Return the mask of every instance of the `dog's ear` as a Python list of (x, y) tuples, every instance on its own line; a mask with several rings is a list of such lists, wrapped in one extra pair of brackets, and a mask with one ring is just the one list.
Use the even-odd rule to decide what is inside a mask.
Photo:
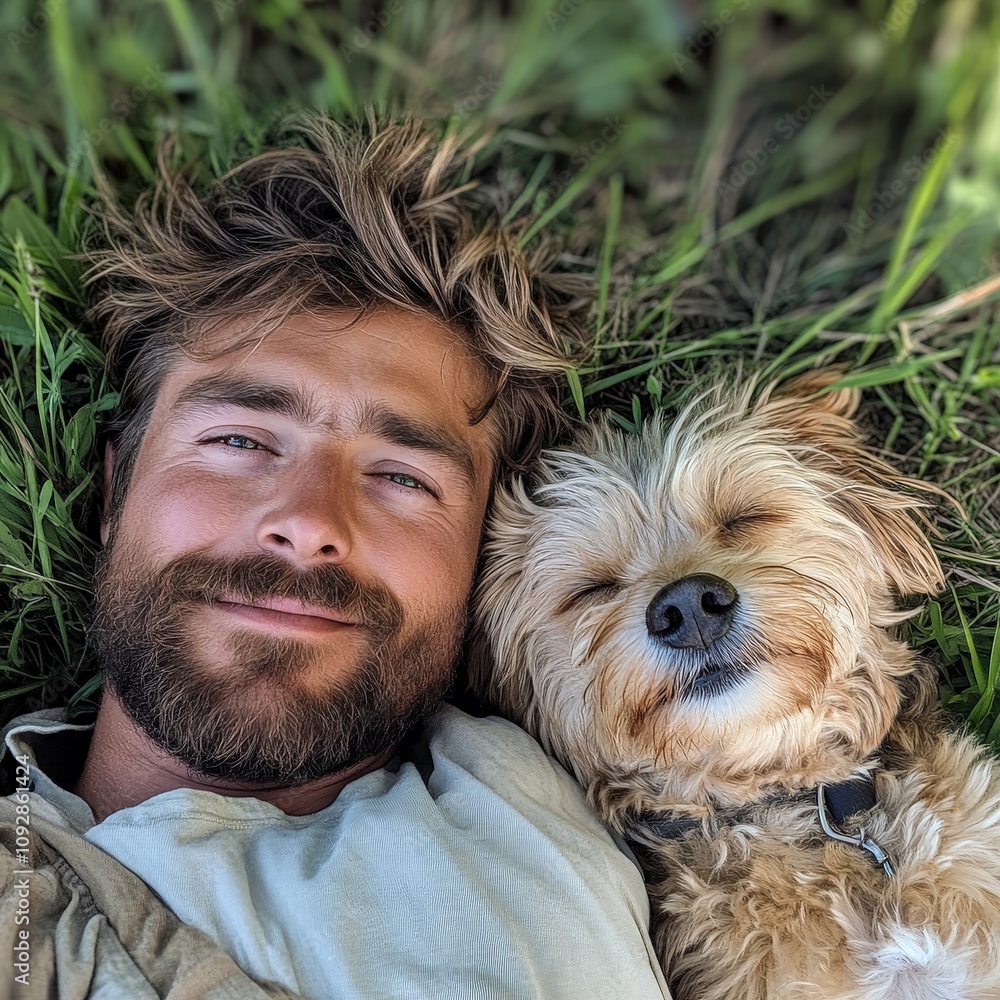
[(777, 386), (764, 402), (765, 406), (784, 417), (783, 423), (797, 438), (815, 445), (825, 445), (824, 449), (830, 457), (850, 458), (839, 454), (847, 446), (851, 455), (857, 447), (865, 448), (854, 420), (860, 401), (860, 392), (854, 388), (834, 387), (844, 373), (840, 369), (826, 368), (804, 373)]
[(823, 369), (802, 375), (763, 395), (754, 412), (781, 433), (796, 458), (809, 468), (817, 469), (831, 477), (830, 500), (864, 529), (877, 549), (888, 580), (900, 595), (934, 594), (945, 585), (942, 567), (926, 535), (930, 525), (923, 511), (933, 506), (930, 495), (951, 499), (941, 488), (902, 475), (869, 449), (854, 419), (861, 396), (855, 388), (831, 388), (844, 373), (834, 369)]

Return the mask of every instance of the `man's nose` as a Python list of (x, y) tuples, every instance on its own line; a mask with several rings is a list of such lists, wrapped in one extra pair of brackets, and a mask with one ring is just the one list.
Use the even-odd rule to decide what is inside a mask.
[(331, 562), (340, 563), (346, 560), (351, 550), (351, 538), (349, 500), (343, 489), (338, 489), (333, 477), (320, 476), (290, 484), (282, 498), (261, 518), (257, 533), (258, 542), (263, 549), (302, 562)]

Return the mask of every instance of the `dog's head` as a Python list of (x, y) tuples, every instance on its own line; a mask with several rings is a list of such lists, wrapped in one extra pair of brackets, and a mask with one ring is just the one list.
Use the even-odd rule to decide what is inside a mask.
[(626, 435), (603, 422), (583, 432), (572, 449), (547, 451), (530, 487), (521, 482), (497, 496), (474, 606), (472, 678), (479, 692), (529, 728), (593, 790), (608, 797), (604, 812), (615, 813), (615, 788), (632, 800), (621, 807), (737, 805), (768, 792), (842, 778), (877, 747), (900, 707), (900, 683), (914, 668), (915, 657), (885, 630), (911, 613), (896, 610), (898, 596), (931, 593), (943, 586), (942, 569), (914, 514), (928, 504), (913, 494), (923, 485), (903, 478), (865, 448), (852, 418), (858, 403), (856, 391), (828, 388), (832, 374), (803, 377), (779, 391), (718, 386), (686, 409), (675, 422), (651, 421), (640, 435)]

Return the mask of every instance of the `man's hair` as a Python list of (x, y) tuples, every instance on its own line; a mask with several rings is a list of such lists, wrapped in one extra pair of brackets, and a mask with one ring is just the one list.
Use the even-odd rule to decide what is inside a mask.
[(412, 120), (381, 124), (370, 116), (367, 121), (345, 126), (317, 116), (284, 126), (277, 148), (254, 156), (199, 191), (183, 172), (169, 169), (165, 152), (159, 158), (156, 188), (141, 195), (130, 213), (106, 196), (101, 242), (88, 251), (93, 317), (101, 330), (110, 378), (121, 391), (120, 405), (108, 430), (117, 443), (113, 509), (120, 508), (161, 383), (181, 351), (197, 356), (199, 341), (213, 328), (238, 317), (254, 317), (253, 331), (213, 356), (256, 342), (292, 314), (306, 310), (343, 307), (364, 316), (384, 305), (420, 310), (440, 318), (459, 332), (491, 382), (489, 396), (473, 420), (490, 413), (497, 429), (496, 476), (526, 469), (541, 448), (555, 441), (567, 421), (558, 400), (562, 369), (580, 357), (587, 279), (558, 265), (556, 248), (542, 240), (526, 250), (517, 241), (523, 226), (505, 226), (487, 185), (478, 185), (475, 155), (452, 136)]

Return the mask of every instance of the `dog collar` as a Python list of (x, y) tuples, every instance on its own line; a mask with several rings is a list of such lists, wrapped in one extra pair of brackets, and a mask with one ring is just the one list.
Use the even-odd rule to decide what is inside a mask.
[(877, 794), (872, 776), (868, 773), (834, 785), (818, 784), (816, 791), (817, 808), (819, 823), (825, 835), (839, 842), (851, 844), (870, 853), (877, 864), (881, 865), (886, 875), (891, 878), (895, 875), (889, 856), (875, 841), (868, 837), (863, 825), (853, 837), (842, 832), (849, 817), (863, 811), (867, 811), (877, 805)]
[[(815, 799), (820, 827), (825, 835), (836, 841), (852, 845), (868, 852), (889, 878), (895, 875), (888, 853), (868, 836), (864, 826), (859, 827), (856, 834), (850, 835), (842, 831), (851, 827), (849, 819), (857, 814), (868, 811), (877, 805), (878, 799), (873, 777), (867, 772), (839, 783), (831, 784), (822, 783), (806, 794)], [(679, 818), (645, 813), (639, 820), (636, 830), (664, 839), (681, 839), (692, 831), (702, 829), (702, 821), (689, 817)], [(769, 803), (781, 800), (770, 798)], [(801, 798), (801, 793), (793, 797)]]

